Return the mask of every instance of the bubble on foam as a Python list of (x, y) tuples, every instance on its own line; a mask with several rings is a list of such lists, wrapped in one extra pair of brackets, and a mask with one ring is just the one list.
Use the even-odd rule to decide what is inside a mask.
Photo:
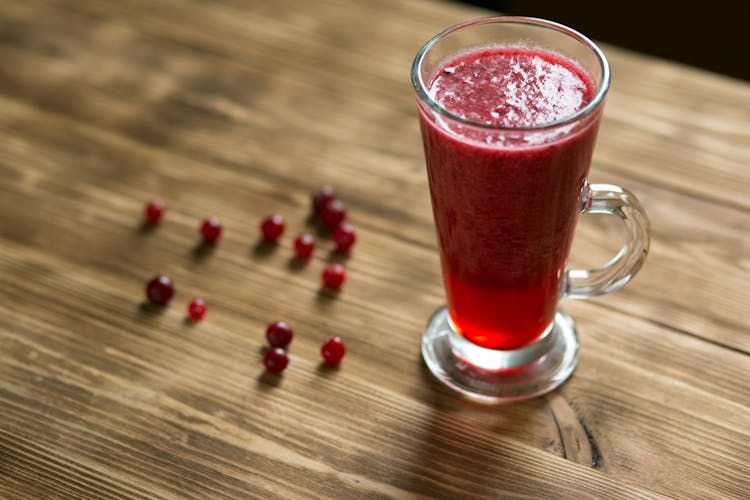
[(573, 114), (585, 105), (584, 100), (588, 90), (586, 84), (575, 71), (552, 58), (529, 51), (518, 52), (499, 50), (486, 52), (483, 57), (474, 57), (470, 59), (461, 59), (443, 68), (431, 83), (430, 88), (433, 98), (448, 109), (473, 121), (508, 127), (541, 125), (557, 121)]

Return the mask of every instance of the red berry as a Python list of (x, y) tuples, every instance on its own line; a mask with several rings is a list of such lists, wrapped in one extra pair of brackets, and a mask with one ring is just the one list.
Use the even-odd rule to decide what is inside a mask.
[(161, 219), (163, 215), (165, 208), (165, 202), (159, 199), (155, 199), (157, 200), (153, 200), (146, 205), (145, 211), (145, 215), (146, 219), (149, 223), (154, 224), (158, 223)]
[(198, 321), (204, 318), (207, 311), (205, 301), (199, 298), (198, 298), (191, 301), (188, 306), (188, 317), (194, 321)]
[(324, 207), (331, 201), (335, 198), (335, 194), (333, 189), (331, 186), (325, 185), (320, 188), (315, 192), (313, 193), (312, 202), (312, 206), (313, 214), (320, 215)]
[(332, 230), (342, 223), (346, 216), (346, 212), (344, 204), (339, 200), (333, 199), (323, 206), (321, 213), (321, 220), (326, 227)]
[(219, 238), (222, 232), (222, 225), (219, 219), (215, 217), (212, 217), (203, 221), (200, 231), (203, 237), (205, 243), (210, 244), (214, 244)]
[(279, 347), (273, 347), (266, 352), (263, 359), (263, 362), (267, 371), (274, 374), (280, 373), (285, 369), (288, 364), (289, 360), (288, 356), (285, 350)]
[(160, 275), (153, 278), (152, 280), (148, 282), (146, 289), (146, 294), (149, 302), (156, 305), (165, 306), (171, 299), (174, 293), (174, 287), (172, 282), (167, 276)]
[(298, 236), (295, 240), (295, 253), (299, 259), (308, 259), (311, 255), (314, 249), (315, 245), (315, 241), (313, 236), (309, 233), (305, 233)]
[(333, 263), (326, 266), (322, 274), (322, 279), (325, 287), (333, 289), (338, 289), (343, 283), (345, 279), (345, 268), (341, 264)]
[(347, 223), (341, 223), (334, 231), (333, 238), (339, 251), (346, 252), (353, 246), (356, 240), (355, 232), (353, 226)]
[(278, 215), (273, 215), (265, 218), (261, 224), (261, 230), (263, 238), (266, 242), (272, 243), (277, 241), (284, 231), (284, 220), (282, 216)]
[(333, 366), (339, 364), (345, 353), (345, 346), (341, 338), (336, 336), (337, 337), (331, 337), (321, 348), (321, 354), (326, 364)]
[(289, 324), (283, 321), (279, 321), (269, 324), (266, 331), (266, 336), (269, 343), (272, 347), (286, 348), (286, 347), (291, 341), (293, 337), (293, 330)]

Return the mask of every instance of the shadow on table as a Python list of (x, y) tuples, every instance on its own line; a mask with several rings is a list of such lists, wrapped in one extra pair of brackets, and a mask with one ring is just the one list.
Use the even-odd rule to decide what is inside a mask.
[(297, 256), (293, 256), (288, 259), (287, 264), (287, 269), (292, 272), (300, 272), (308, 267), (310, 260), (308, 259), (301, 259)]
[(215, 244), (210, 244), (203, 241), (200, 241), (192, 248), (191, 253), (191, 257), (195, 262), (201, 261), (210, 256), (215, 252), (217, 245)]
[(433, 497), (459, 497), (470, 493), (479, 497), (496, 498), (505, 495), (522, 495), (524, 476), (518, 469), (520, 456), (513, 447), (533, 445), (555, 452), (554, 443), (556, 432), (550, 421), (547, 404), (543, 398), (507, 405), (493, 406), (476, 403), (461, 398), (438, 381), (419, 358), (420, 374), (424, 382), (415, 396), (432, 408), (431, 412), (424, 411), (422, 433), (418, 438), (418, 446), (414, 448), (402, 475), (398, 479), (398, 487), (408, 491)]
[(271, 243), (266, 241), (260, 238), (255, 244), (252, 249), (251, 256), (255, 259), (261, 259), (269, 257), (273, 253), (279, 248), (279, 244), (276, 242)]
[(321, 376), (326, 377), (331, 377), (340, 371), (342, 365), (338, 364), (334, 365), (330, 365), (324, 362), (325, 361), (320, 361), (316, 368), (316, 373)]
[(283, 373), (279, 374), (273, 374), (263, 371), (257, 378), (257, 386), (260, 390), (265, 391), (271, 390), (279, 386), (283, 379)]
[(137, 232), (143, 234), (149, 234), (155, 231), (159, 227), (160, 223), (151, 223), (146, 220), (142, 220), (139, 224), (137, 228)]
[(329, 251), (327, 258), (327, 262), (332, 263), (338, 263), (344, 265), (349, 259), (351, 255), (350, 252), (343, 252), (335, 248), (334, 248)]
[(159, 316), (166, 311), (167, 307), (159, 305), (153, 304), (147, 301), (142, 301), (138, 306), (137, 311), (139, 317), (144, 318)]
[(332, 289), (321, 285), (316, 294), (316, 304), (320, 306), (326, 306), (334, 302), (338, 297), (341, 293), (341, 289)]

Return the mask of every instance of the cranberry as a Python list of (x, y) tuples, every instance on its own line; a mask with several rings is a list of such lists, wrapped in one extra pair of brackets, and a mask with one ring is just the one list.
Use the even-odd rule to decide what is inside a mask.
[(327, 228), (332, 230), (342, 223), (346, 216), (346, 212), (344, 204), (339, 200), (333, 199), (324, 206), (321, 211), (321, 219), (323, 223)]
[(165, 208), (165, 202), (159, 199), (155, 199), (157, 200), (153, 200), (146, 205), (145, 211), (145, 215), (146, 219), (149, 223), (154, 224), (158, 223), (161, 219), (163, 215)]
[(277, 241), (284, 231), (284, 220), (282, 216), (278, 215), (271, 215), (264, 219), (261, 224), (261, 230), (263, 238), (266, 242), (272, 243)]
[(267, 371), (274, 374), (280, 373), (285, 369), (288, 364), (289, 360), (288, 356), (285, 350), (279, 347), (273, 347), (266, 352), (263, 359), (263, 362)]
[(322, 274), (322, 279), (325, 287), (333, 289), (338, 289), (343, 283), (345, 279), (345, 268), (341, 264), (333, 263), (326, 266)]
[(339, 251), (346, 252), (353, 246), (356, 240), (355, 232), (353, 226), (347, 223), (341, 223), (334, 231), (333, 238)]
[(293, 330), (289, 324), (283, 321), (279, 321), (269, 324), (266, 331), (266, 336), (269, 343), (272, 347), (286, 348), (286, 347), (291, 341), (293, 337)]
[(337, 337), (331, 337), (321, 348), (321, 354), (326, 364), (333, 366), (339, 364), (345, 353), (345, 346), (341, 338), (336, 336)]
[(147, 284), (146, 293), (149, 302), (156, 305), (165, 306), (171, 299), (174, 293), (174, 287), (172, 282), (168, 277), (161, 275), (155, 277)]
[(318, 189), (313, 195), (312, 200), (312, 204), (313, 214), (320, 215), (324, 207), (331, 201), (335, 198), (335, 194), (333, 189), (331, 186), (325, 185)]
[(200, 231), (203, 237), (205, 243), (210, 244), (214, 244), (219, 238), (222, 232), (222, 225), (219, 219), (215, 217), (212, 217), (203, 221)]
[(199, 298), (198, 298), (191, 301), (188, 305), (188, 315), (191, 320), (196, 321), (203, 319), (205, 315), (207, 310), (205, 301)]
[(309, 233), (305, 233), (298, 236), (295, 240), (295, 253), (299, 259), (308, 259), (311, 255), (314, 249), (315, 245), (315, 241), (313, 236)]

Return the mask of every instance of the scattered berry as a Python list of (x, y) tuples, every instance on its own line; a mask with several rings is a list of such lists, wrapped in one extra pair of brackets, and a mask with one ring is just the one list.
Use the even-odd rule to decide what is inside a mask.
[(160, 275), (153, 278), (152, 280), (148, 282), (146, 289), (146, 294), (149, 302), (156, 305), (165, 306), (171, 299), (174, 293), (174, 287), (172, 282), (167, 276)]
[(282, 216), (278, 215), (273, 215), (265, 218), (261, 224), (261, 230), (263, 238), (266, 242), (272, 243), (277, 241), (284, 231), (284, 220)]
[(203, 319), (205, 315), (207, 310), (205, 301), (199, 298), (198, 298), (191, 301), (188, 306), (188, 315), (191, 320), (196, 321)]
[(332, 230), (342, 223), (346, 216), (346, 212), (344, 204), (339, 200), (333, 199), (321, 208), (321, 219), (323, 223), (328, 229)]
[(314, 215), (321, 215), (323, 208), (331, 201), (335, 198), (335, 194), (333, 189), (331, 186), (325, 185), (320, 188), (315, 192), (313, 193), (312, 202), (312, 209)]
[(279, 321), (269, 324), (266, 331), (266, 336), (269, 343), (272, 347), (286, 348), (286, 347), (291, 341), (293, 337), (293, 330), (289, 324), (283, 321)]
[(355, 232), (353, 226), (347, 223), (341, 223), (334, 231), (333, 238), (339, 251), (346, 252), (353, 246), (356, 240)]
[(205, 243), (210, 244), (214, 244), (219, 238), (222, 232), (222, 225), (219, 219), (215, 217), (210, 218), (205, 220), (202, 225), (200, 231), (203, 237)]
[(322, 274), (322, 279), (325, 287), (333, 289), (338, 289), (343, 283), (345, 279), (345, 268), (341, 264), (335, 263), (331, 263), (326, 266)]
[(163, 215), (165, 208), (165, 202), (159, 199), (155, 199), (157, 200), (153, 200), (146, 205), (145, 211), (145, 215), (146, 219), (149, 223), (154, 224), (158, 223), (161, 219)]
[(304, 260), (310, 257), (314, 249), (315, 245), (315, 241), (313, 236), (309, 233), (305, 233), (300, 235), (296, 238), (294, 243), (295, 247), (295, 252), (297, 257)]
[(288, 356), (285, 350), (279, 347), (273, 347), (265, 353), (263, 360), (267, 372), (274, 374), (280, 373), (285, 369), (288, 364), (289, 360)]
[(345, 353), (345, 346), (341, 338), (336, 336), (337, 337), (331, 337), (321, 348), (321, 354), (326, 364), (333, 366), (339, 364)]

